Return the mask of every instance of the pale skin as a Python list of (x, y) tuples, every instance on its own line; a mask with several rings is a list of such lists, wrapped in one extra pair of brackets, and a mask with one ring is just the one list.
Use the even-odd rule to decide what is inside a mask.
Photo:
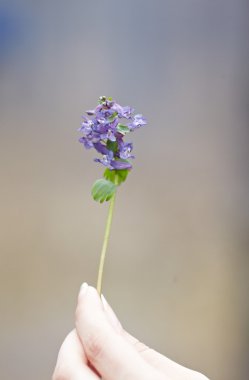
[(75, 316), (75, 329), (70, 332), (65, 339), (60, 349), (52, 380), (97, 380), (101, 379), (108, 380), (209, 380), (205, 376), (200, 373), (184, 367), (171, 360), (145, 345), (132, 336), (123, 329), (115, 314), (103, 296), (99, 297), (96, 289), (86, 284), (83, 284), (79, 293), (77, 306)]

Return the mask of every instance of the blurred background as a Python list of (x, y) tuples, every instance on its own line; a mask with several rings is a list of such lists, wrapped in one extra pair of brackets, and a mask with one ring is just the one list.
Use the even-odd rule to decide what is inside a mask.
[(56, 1), (2, 0), (0, 4), (0, 34), (1, 190), (0, 253), (1, 257), (0, 368), (2, 380), (50, 380), (60, 343), (73, 326), (77, 293), (82, 282), (95, 283), (108, 206), (95, 203), (90, 196), (91, 183), (102, 176), (103, 168), (93, 161), (94, 152), (85, 150), (77, 141), (80, 135), (77, 131), (84, 111), (95, 106), (100, 95), (111, 96), (122, 105), (130, 105), (149, 119), (149, 125), (133, 134), (135, 159), (133, 170), (124, 186), (119, 189), (104, 278), (104, 293), (126, 329), (141, 340), (175, 361), (204, 373), (213, 380), (247, 379), (249, 371), (248, 231), (249, 224), (248, 147), (248, 73), (249, 51), (248, 41), (249, 5), (246, 0), (149, 0), (103, 1), (92, 0)]

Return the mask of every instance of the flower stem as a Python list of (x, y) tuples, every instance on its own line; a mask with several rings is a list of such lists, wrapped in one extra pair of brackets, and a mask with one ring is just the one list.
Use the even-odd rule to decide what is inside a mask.
[(111, 226), (112, 222), (114, 206), (115, 202), (116, 192), (116, 190), (113, 196), (110, 201), (109, 210), (106, 225), (104, 239), (100, 257), (100, 261), (99, 265), (97, 283), (97, 290), (100, 296), (101, 294), (102, 284), (103, 272), (106, 254), (109, 239)]

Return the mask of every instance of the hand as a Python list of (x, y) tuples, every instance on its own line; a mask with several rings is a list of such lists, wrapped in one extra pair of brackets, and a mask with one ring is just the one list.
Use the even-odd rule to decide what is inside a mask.
[(75, 318), (75, 324), (76, 328), (68, 334), (60, 349), (56, 366), (52, 380), (97, 380), (101, 379), (110, 380), (208, 380), (206, 377), (199, 373), (186, 368), (172, 361), (164, 356), (149, 348), (126, 332), (121, 325), (113, 311), (103, 296), (100, 298), (95, 288), (83, 283), (79, 295)]

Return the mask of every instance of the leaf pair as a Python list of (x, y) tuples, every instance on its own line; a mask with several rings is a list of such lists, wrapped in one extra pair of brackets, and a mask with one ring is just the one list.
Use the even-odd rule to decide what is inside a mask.
[(129, 171), (128, 169), (118, 170), (111, 170), (107, 168), (104, 173), (104, 178), (97, 180), (94, 184), (92, 188), (92, 196), (94, 200), (99, 202), (102, 203), (105, 201), (109, 201), (114, 195), (118, 186), (123, 182), (125, 181), (128, 175)]

